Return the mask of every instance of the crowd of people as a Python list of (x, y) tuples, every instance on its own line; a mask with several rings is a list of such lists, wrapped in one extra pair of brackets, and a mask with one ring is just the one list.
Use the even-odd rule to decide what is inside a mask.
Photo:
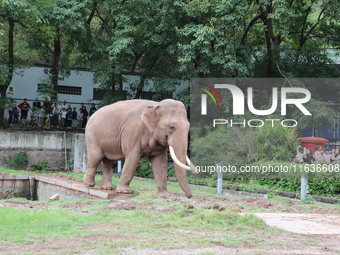
[[(9, 117), (8, 120), (8, 124), (27, 124), (51, 128), (58, 128), (65, 129), (63, 128), (76, 129), (84, 129), (87, 123), (88, 118), (94, 113), (97, 109), (94, 102), (88, 112), (83, 102), (79, 109), (73, 107), (65, 101), (60, 105), (56, 102), (52, 103), (47, 96), (43, 102), (39, 101), (39, 98), (36, 98), (31, 107), (26, 98), (23, 101), (23, 102), (17, 105), (10, 105), (8, 108)], [(29, 120), (28, 119), (28, 114), (31, 114)]]
[(324, 148), (319, 145), (317, 145), (316, 147), (315, 145), (315, 150), (314, 155), (312, 152), (309, 148), (298, 146), (296, 155), (293, 159), (293, 162), (298, 163), (311, 163), (309, 164), (318, 163), (329, 163), (340, 163), (340, 146), (334, 146), (336, 147), (332, 149), (326, 148)]

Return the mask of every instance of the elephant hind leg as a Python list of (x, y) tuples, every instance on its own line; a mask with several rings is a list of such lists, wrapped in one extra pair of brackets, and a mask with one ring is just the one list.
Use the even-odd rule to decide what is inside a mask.
[(99, 163), (100, 165), (100, 160), (92, 161), (94, 160), (88, 160), (88, 167), (84, 176), (83, 179), (84, 184), (89, 187), (94, 187), (95, 185), (95, 177), (97, 170)]
[(103, 155), (100, 149), (95, 150), (88, 147), (88, 158), (87, 169), (85, 174), (83, 178), (83, 181), (86, 186), (93, 187), (95, 186), (95, 176), (97, 172), (97, 169), (99, 165), (103, 158)]
[(112, 180), (112, 166), (114, 162), (115, 161), (110, 160), (106, 158), (102, 160), (102, 182), (100, 186), (101, 189), (111, 190), (113, 189)]

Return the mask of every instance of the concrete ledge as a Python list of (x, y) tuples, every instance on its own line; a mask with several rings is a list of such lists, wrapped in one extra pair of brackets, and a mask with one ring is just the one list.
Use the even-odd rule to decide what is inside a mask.
[(80, 191), (80, 192), (89, 193), (89, 188), (85, 185), (81, 183), (73, 183), (72, 185), (72, 189)]
[[(52, 193), (53, 192), (64, 192), (68, 193), (68, 196), (72, 196), (71, 193), (73, 193), (75, 197), (83, 198), (96, 199), (113, 199), (117, 196), (122, 195), (113, 190), (103, 190), (99, 188), (101, 187), (96, 186), (92, 188), (88, 187), (83, 183), (79, 181), (70, 180), (68, 179), (55, 176), (37, 175), (4, 175), (0, 174), (0, 181), (2, 182), (2, 186), (5, 187), (9, 185), (14, 186), (10, 183), (22, 182), (20, 181), (26, 181), (32, 178), (40, 183), (39, 187), (44, 187), (45, 192), (50, 189)], [(48, 185), (50, 185), (51, 188), (48, 188)]]
[(27, 180), (29, 179), (29, 175), (0, 175), (0, 180)]
[(95, 197), (95, 198), (104, 199), (112, 199), (119, 195), (115, 190), (103, 190), (101, 189), (97, 186), (91, 188), (86, 186), (85, 184), (79, 181), (75, 181), (62, 178), (58, 177), (36, 175), (35, 179), (42, 182), (57, 186), (78, 192), (89, 195), (91, 199), (92, 198)]
[(39, 181), (47, 183), (54, 185), (55, 185), (55, 179), (53, 179), (49, 177), (37, 175), (36, 174), (35, 178), (38, 182)]

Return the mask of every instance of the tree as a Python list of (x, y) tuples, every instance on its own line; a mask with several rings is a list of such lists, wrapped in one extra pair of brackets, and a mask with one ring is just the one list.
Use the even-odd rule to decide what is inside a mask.
[[(339, 39), (338, 33), (340, 28), (338, 21), (340, 15), (336, 11), (340, 6), (338, 1), (311, 1), (305, 0), (301, 1), (283, 0), (276, 1), (268, 0), (263, 1), (252, 1), (249, 6), (248, 13), (245, 18), (247, 25), (241, 40), (241, 44), (247, 47), (251, 46), (258, 51), (253, 53), (255, 60), (255, 74), (264, 77), (282, 77), (277, 67), (277, 62), (284, 73), (289, 77), (338, 77), (339, 71), (331, 65), (332, 61), (327, 55), (326, 47), (337, 47)], [(258, 35), (265, 35), (262, 37)]]
[(45, 1), (37, 0), (33, 0), (34, 6), (32, 7), (37, 13), (39, 18), (33, 21), (27, 34), (28, 39), (31, 47), (37, 51), (39, 56), (51, 64), (50, 77), (49, 76), (50, 81), (49, 85), (52, 92), (51, 97), (53, 102), (57, 100), (57, 90), (59, 75), (67, 75), (67, 71), (70, 67), (70, 54), (74, 49), (74, 39), (71, 38), (72, 32), (80, 28), (84, 19), (83, 15), (88, 1), (72, 0), (67, 1), (61, 0), (51, 0)]
[(152, 79), (158, 84), (163, 84), (163, 86), (157, 86), (156, 93), (157, 98), (163, 92), (165, 87), (171, 92), (174, 88), (175, 84), (180, 77), (177, 71), (177, 61), (176, 56), (173, 51), (169, 51), (172, 45), (176, 45), (176, 37), (172, 21), (166, 20), (162, 15), (167, 12), (164, 3), (160, 2), (157, 4), (151, 1), (94, 1), (89, 9), (88, 7), (87, 20), (85, 23), (78, 43), (83, 54), (82, 56), (94, 72), (96, 81), (102, 84), (102, 88), (108, 91), (107, 96), (113, 101), (121, 99), (124, 95), (122, 86), (124, 79), (122, 74), (133, 74), (138, 73), (140, 77), (138, 84), (130, 84), (130, 89), (134, 92), (129, 96), (133, 98), (138, 98), (148, 81)]
[(1, 62), (0, 77), (0, 119), (3, 119), (4, 115), (4, 108), (7, 101), (6, 96), (6, 92), (12, 80), (15, 70), (17, 62), (15, 58), (14, 52), (15, 42), (15, 28), (16, 24), (18, 24), (25, 28), (23, 14), (25, 9), (28, 8), (28, 4), (26, 0), (21, 1), (11, 0), (6, 1), (2, 1), (0, 4), (0, 25), (2, 20), (3, 27), (2, 32), (0, 35), (3, 42), (8, 41), (0, 45), (0, 58)]

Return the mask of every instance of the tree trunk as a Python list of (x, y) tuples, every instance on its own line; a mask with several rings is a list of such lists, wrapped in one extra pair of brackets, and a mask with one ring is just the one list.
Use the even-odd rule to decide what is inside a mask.
[[(8, 58), (7, 67), (8, 71), (7, 78), (8, 79), (4, 80), (3, 84), (0, 84), (0, 101), (5, 104), (6, 93), (7, 89), (12, 81), (14, 69), (14, 32), (15, 22), (12, 18), (8, 18), (9, 27), (8, 34)], [(1, 106), (0, 104), (0, 119), (4, 119), (4, 115), (5, 105)]]
[(145, 77), (142, 73), (140, 76), (140, 81), (136, 92), (135, 99), (139, 99), (141, 95), (142, 91), (144, 87), (145, 79)]
[(51, 76), (52, 90), (51, 101), (54, 102), (58, 101), (57, 100), (58, 83), (59, 75), (59, 65), (61, 53), (61, 38), (60, 29), (58, 29), (57, 32), (57, 34), (54, 40), (53, 60), (52, 63), (51, 72), (52, 78)]
[(267, 55), (267, 60), (266, 73), (266, 77), (271, 77), (272, 70), (273, 56), (273, 55), (271, 47), (271, 41), (269, 33), (269, 31), (266, 31), (265, 34), (266, 39)]

